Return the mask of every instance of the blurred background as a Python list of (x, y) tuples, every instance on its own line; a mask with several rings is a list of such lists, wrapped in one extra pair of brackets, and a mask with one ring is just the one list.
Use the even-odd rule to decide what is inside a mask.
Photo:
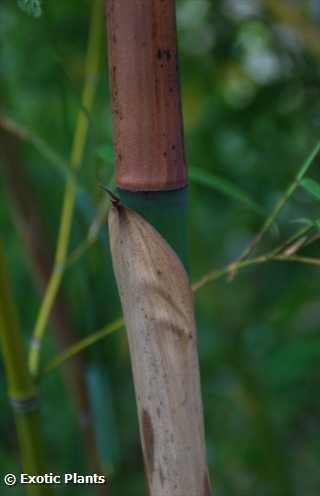
[[(181, 79), (188, 163), (190, 167), (189, 226), (189, 260), (192, 281), (238, 257), (256, 233), (320, 137), (320, 0), (177, 0)], [(319, 269), (298, 264), (276, 263), (241, 271), (233, 280), (223, 279), (200, 290), (196, 295), (200, 361), (209, 464), (215, 490), (218, 496), (254, 496), (318, 495), (320, 491), (320, 443), (319, 430), (320, 396)], [(41, 17), (30, 17), (14, 0), (0, 0), (0, 229), (26, 347), (28, 346), (54, 255), (66, 175), (63, 161), (68, 161), (76, 119), (80, 106), (91, 1), (80, 0), (61, 2), (43, 0)], [(77, 366), (85, 380), (86, 399), (72, 389), (72, 369), (64, 367), (46, 374), (40, 381), (43, 421), (51, 472), (91, 473), (96, 448), (103, 468), (111, 475), (110, 494), (140, 495), (144, 491), (143, 468), (126, 335), (123, 328), (83, 352)], [(84, 159), (79, 175), (70, 251), (85, 248), (66, 271), (59, 297), (43, 346), (41, 363), (44, 367), (62, 348), (97, 331), (121, 316), (111, 265), (106, 229), (103, 225), (96, 242), (83, 246), (104, 199), (96, 184), (108, 184), (113, 174), (111, 114), (106, 64), (106, 49), (103, 45), (98, 91), (91, 115)], [(298, 230), (299, 223), (318, 218), (320, 198), (299, 187), (279, 218), (277, 225), (259, 246), (262, 251), (275, 247)], [(0, 472), (20, 473), (19, 458), (11, 409), (7, 398), (4, 373), (0, 363)], [(95, 440), (89, 448), (82, 440), (89, 407)], [(92, 495), (93, 487), (68, 487), (68, 494)], [(21, 488), (1, 488), (1, 495), (21, 495)], [(318, 159), (309, 173), (315, 181), (320, 180)], [(317, 242), (302, 252), (309, 256), (318, 256)]]

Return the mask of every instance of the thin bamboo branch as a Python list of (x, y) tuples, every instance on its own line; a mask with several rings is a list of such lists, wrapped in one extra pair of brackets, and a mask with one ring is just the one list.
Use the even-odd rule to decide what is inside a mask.
[(252, 266), (263, 264), (269, 262), (292, 262), (310, 265), (317, 267), (320, 267), (320, 259), (313, 258), (309, 257), (304, 257), (296, 255), (291, 256), (287, 255), (263, 255), (253, 259), (237, 262), (233, 262), (227, 265), (221, 269), (210, 272), (205, 275), (199, 280), (195, 283), (192, 286), (193, 291), (197, 291), (210, 283), (215, 282), (223, 277), (227, 275), (231, 275), (239, 270)]
[[(217, 281), (225, 276), (230, 275), (233, 271), (237, 272), (242, 269), (271, 262), (292, 262), (320, 267), (320, 259), (298, 256), (274, 255), (276, 256), (262, 256), (242, 262), (233, 262), (220, 269), (210, 272), (194, 283), (192, 285), (192, 291), (196, 292), (205, 287), (209, 284)], [(49, 372), (59, 367), (72, 357), (90, 347), (111, 334), (124, 328), (124, 320), (120, 318), (104, 326), (101, 330), (95, 331), (87, 337), (77, 342), (52, 359), (47, 366), (43, 369), (43, 373)]]
[(264, 236), (270, 229), (274, 224), (279, 215), (283, 209), (300, 184), (301, 181), (310, 168), (318, 154), (320, 150), (320, 142), (318, 142), (302, 165), (295, 177), (293, 181), (289, 186), (285, 192), (280, 198), (274, 207), (271, 213), (266, 220), (263, 225), (261, 229), (255, 237), (241, 256), (239, 260), (243, 260), (249, 257), (253, 252), (257, 246)]
[[(65, 189), (63, 206), (53, 269), (40, 309), (35, 326), (29, 357), (29, 366), (32, 374), (36, 375), (38, 371), (39, 357), (42, 341), (54, 302), (61, 283), (69, 244), (75, 202), (76, 190), (76, 184), (73, 177), (69, 177)], [(79, 112), (70, 159), (70, 168), (76, 172), (81, 166), (88, 130), (88, 115), (92, 108), (97, 84), (99, 69), (100, 51), (102, 35), (102, 21), (101, 16), (102, 0), (96, 0), (93, 4), (91, 18), (86, 59), (85, 80), (82, 99), (83, 109)]]
[(70, 359), (96, 343), (101, 340), (117, 331), (122, 329), (124, 326), (124, 322), (122, 318), (120, 318), (107, 325), (101, 329), (90, 334), (90, 335), (64, 350), (64, 351), (53, 358), (49, 363), (43, 370), (43, 375), (53, 370), (59, 368), (63, 364)]

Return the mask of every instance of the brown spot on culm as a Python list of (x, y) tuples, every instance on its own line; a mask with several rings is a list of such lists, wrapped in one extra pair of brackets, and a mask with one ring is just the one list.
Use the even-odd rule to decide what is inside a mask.
[(160, 49), (160, 47), (157, 51), (157, 57), (160, 61), (163, 57), (164, 58), (168, 61), (170, 61), (171, 57), (172, 57), (170, 49)]
[(148, 474), (148, 478), (151, 480), (154, 469), (154, 434), (152, 422), (150, 415), (146, 409), (142, 409), (142, 425), (145, 462)]

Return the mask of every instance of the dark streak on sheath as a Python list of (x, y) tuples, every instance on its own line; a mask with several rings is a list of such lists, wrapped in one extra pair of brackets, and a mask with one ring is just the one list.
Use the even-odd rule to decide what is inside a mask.
[(148, 472), (149, 478), (151, 480), (154, 469), (154, 434), (153, 427), (150, 415), (146, 409), (142, 409), (142, 425), (143, 437), (145, 452), (145, 461)]
[(209, 479), (208, 474), (206, 474), (204, 475), (203, 488), (203, 496), (211, 496), (212, 494), (211, 486), (210, 483)]

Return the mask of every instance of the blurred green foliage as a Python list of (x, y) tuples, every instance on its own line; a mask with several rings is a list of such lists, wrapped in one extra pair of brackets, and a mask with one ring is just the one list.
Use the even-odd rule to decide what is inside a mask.
[(18, 0), (18, 4), (22, 10), (23, 10), (30, 15), (34, 17), (40, 17), (42, 12), (40, 0)]
[[(319, 61), (320, 25), (319, 2), (286, 0), (278, 3), (289, 8), (275, 10), (269, 0), (178, 0), (177, 5), (182, 90), (188, 160), (192, 169), (189, 205), (189, 254), (192, 280), (240, 256), (320, 136)], [(254, 496), (318, 495), (320, 490), (319, 387), (320, 382), (319, 269), (310, 266), (276, 263), (242, 271), (231, 281), (227, 279), (206, 287), (196, 295), (200, 356), (209, 463), (216, 494), (223, 496)], [(80, 101), (90, 5), (91, 1), (42, 2), (42, 17), (28, 17), (13, 0), (2, 0), (0, 22), (0, 121), (4, 115), (22, 125), (67, 162)], [(126, 336), (121, 330), (90, 349), (85, 355), (102, 457), (107, 468), (112, 471), (111, 494), (141, 495), (143, 488), (143, 470)], [(96, 243), (66, 271), (63, 287), (69, 313), (80, 340), (121, 315), (114, 282), (105, 227)], [(103, 197), (96, 183), (108, 183), (113, 173), (111, 113), (104, 51), (97, 99), (90, 120), (89, 138), (81, 171), (72, 233), (71, 252), (84, 240)], [(44, 427), (49, 444), (50, 471), (88, 473), (74, 419), (74, 413), (59, 371), (55, 371), (41, 380)], [(0, 177), (0, 225), (25, 340), (28, 345), (42, 296), (37, 292), (32, 266), (16, 226), (19, 213), (15, 209), (3, 173)], [(35, 209), (46, 229), (45, 242), (54, 251), (65, 177), (33, 143), (15, 138), (15, 155), (28, 183), (32, 185)], [(297, 220), (319, 218), (319, 158), (308, 177), (282, 212), (276, 228), (261, 242), (265, 250), (277, 245), (297, 231)], [(5, 380), (1, 373), (0, 474), (20, 471), (12, 415), (5, 392)], [(57, 351), (51, 324), (43, 348), (42, 361), (44, 365)], [(1, 483), (1, 495), (22, 495), (21, 488), (5, 488)], [(70, 494), (92, 495), (92, 488), (68, 488)], [(313, 243), (303, 253), (317, 258), (319, 244)], [(0, 167), (7, 160), (0, 151)], [(100, 379), (96, 374), (97, 365), (101, 371)]]

